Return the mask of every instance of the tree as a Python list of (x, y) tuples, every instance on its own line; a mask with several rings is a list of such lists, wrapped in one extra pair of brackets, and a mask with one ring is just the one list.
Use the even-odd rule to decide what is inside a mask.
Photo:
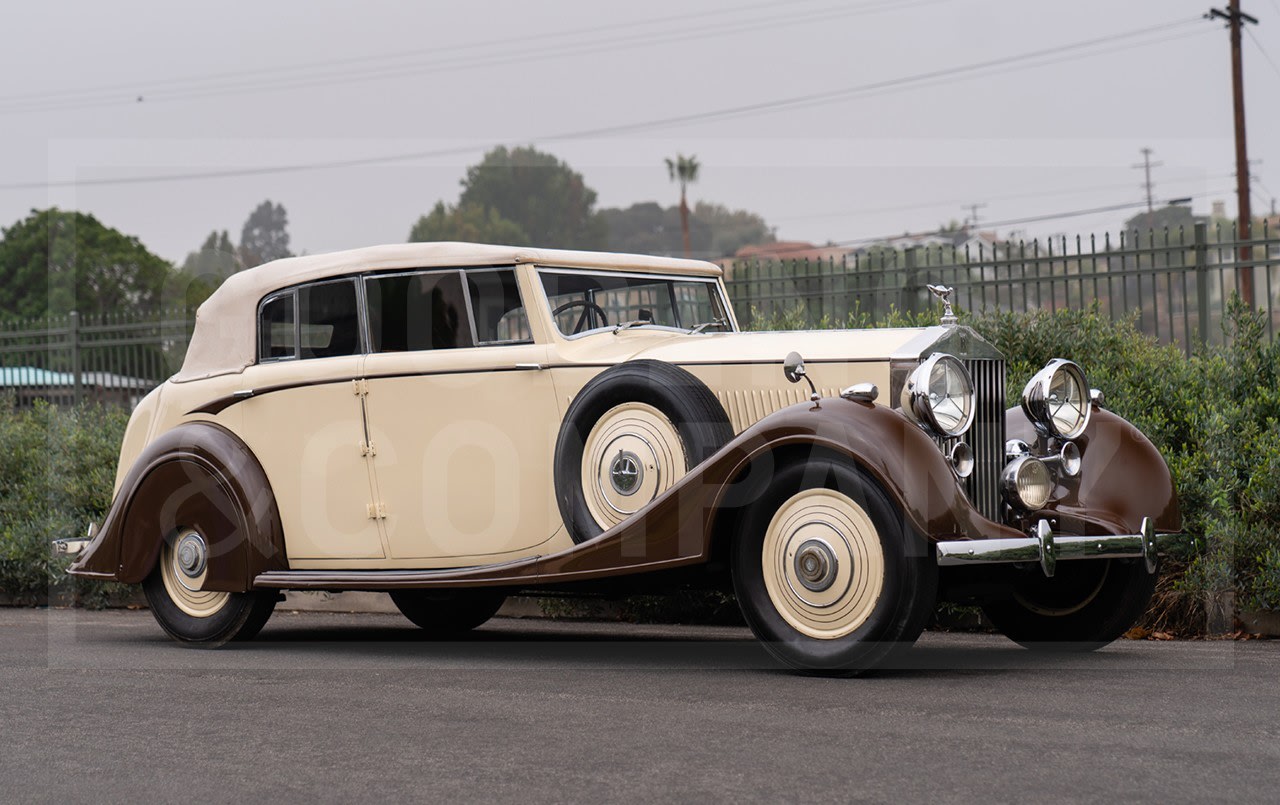
[(689, 230), (689, 211), (686, 197), (687, 185), (697, 181), (700, 166), (695, 156), (686, 157), (679, 153), (676, 159), (666, 158), (665, 162), (667, 167), (670, 179), (679, 183), (680, 187), (680, 207), (681, 225), (683, 240), (684, 254), (687, 258), (691, 254)]
[(241, 261), (246, 268), (252, 267), (277, 259), (292, 256), (289, 247), (288, 221), (286, 211), (282, 204), (272, 204), (271, 200), (266, 200), (251, 212), (242, 229), (239, 251)]
[(218, 284), (242, 267), (239, 263), (236, 250), (232, 243), (226, 230), (219, 232), (215, 230), (209, 234), (199, 251), (189, 253), (183, 263), (181, 270), (190, 276), (206, 278)]
[(467, 209), (474, 206), (484, 210), (486, 216), (495, 210), (499, 217), (515, 224), (525, 234), (530, 245), (564, 248), (598, 249), (604, 247), (607, 233), (604, 223), (595, 212), (596, 193), (585, 184), (582, 176), (554, 156), (529, 147), (506, 148), (500, 146), (488, 152), (478, 164), (468, 168), (458, 206), (467, 215), (475, 215)]
[(165, 294), (173, 293), (173, 302), (185, 301), (185, 289), (174, 283), (175, 273), (171, 264), (146, 249), (137, 238), (102, 225), (94, 216), (52, 208), (33, 212), (4, 231), (0, 246), (0, 316), (8, 318), (38, 318), (75, 311), (89, 315), (126, 310), (133, 312), (156, 312), (169, 302)]
[[(608, 248), (614, 251), (664, 255), (680, 254), (683, 247), (680, 209), (676, 206), (665, 208), (654, 202), (641, 202), (626, 208), (605, 208), (599, 214), (608, 226)], [(698, 202), (688, 216), (689, 240), (692, 254), (709, 258), (731, 256), (740, 248), (747, 245), (773, 242), (775, 238), (770, 227), (759, 215), (745, 210), (731, 210), (723, 205)]]
[(442, 241), (459, 241), (516, 246), (529, 245), (530, 241), (527, 235), (519, 225), (502, 217), (496, 209), (488, 209), (476, 204), (447, 205), (440, 200), (429, 214), (420, 217), (411, 230), (407, 239), (411, 242)]

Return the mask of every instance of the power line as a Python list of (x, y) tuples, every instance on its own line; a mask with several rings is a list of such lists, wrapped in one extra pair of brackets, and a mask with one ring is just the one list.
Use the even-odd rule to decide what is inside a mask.
[[(1132, 201), (1094, 207), (1012, 218), (986, 222), (987, 227), (1009, 226), (1072, 218), (1140, 208), (1147, 204), (1144, 200), (1136, 202)], [(948, 234), (943, 228), (923, 231), (864, 237), (829, 242), (825, 247), (855, 246)], [(1165, 200), (1165, 204), (1181, 203), (1193, 199), (1223, 194), (1230, 190), (1217, 190), (1191, 194), (1183, 197)], [(815, 247), (810, 244), (787, 249), (780, 249), (770, 254), (784, 254), (792, 252), (812, 251)]]
[(88, 94), (81, 97), (18, 100), (5, 104), (0, 98), (0, 114), (95, 108), (232, 95), (238, 95), (331, 86), (554, 59), (618, 51), (623, 49), (675, 43), (818, 22), (887, 11), (895, 11), (936, 4), (943, 0), (917, 0), (907, 3), (876, 3), (852, 6), (825, 7), (801, 13), (790, 11), (785, 14), (727, 23), (723, 20), (692, 28), (686, 25), (666, 30), (643, 32), (632, 31), (612, 38), (591, 37), (582, 41), (548, 46), (541, 43), (523, 48), (506, 48), (491, 54), (468, 53), (444, 58), (435, 56), (405, 64), (376, 66), (355, 70), (331, 70), (265, 79), (257, 74), (231, 81), (194, 80), (194, 86), (166, 89), (141, 87), (127, 93), (113, 92), (107, 95)]
[[(425, 51), (422, 47), (413, 49), (375, 55), (324, 60), (242, 70), (224, 71), (192, 76), (97, 85), (89, 87), (17, 94), (0, 97), (0, 102), (103, 92), (121, 91), (127, 93), (135, 93), (140, 89), (177, 84), (198, 83), (227, 78), (246, 77), (259, 77), (267, 74), (304, 71), (315, 68), (398, 60), (422, 55)], [(541, 32), (536, 35), (539, 40), (554, 40), (614, 30), (631, 30), (641, 27), (708, 17), (721, 18), (728, 13), (778, 8), (776, 2), (763, 2), (750, 5), (723, 7), (711, 10), (556, 31)], [(526, 32), (516, 36), (448, 45), (431, 46), (430, 53), (452, 52), (479, 49), (529, 42), (530, 37)], [(820, 0), (794, 0), (793, 5), (809, 5)]]
[(1280, 64), (1273, 60), (1270, 54), (1263, 46), (1261, 42), (1250, 28), (1243, 29), (1253, 42), (1259, 52), (1279, 77), (1280, 75)]
[[(770, 222), (779, 223), (791, 221), (812, 220), (874, 214), (878, 213), (949, 208), (959, 204), (963, 210), (963, 198), (924, 204), (914, 203), (892, 206), (880, 206), (834, 212), (770, 218)], [(1085, 186), (1052, 190), (1039, 189), (1031, 191), (987, 197), (989, 202), (994, 202), (1076, 195), (1101, 191), (1126, 189), (1132, 186), (1128, 183), (1111, 183), (1113, 184)], [(1176, 185), (1202, 182), (1207, 179), (1234, 178), (1234, 171), (1193, 178), (1166, 180), (1165, 185)]]
[[(994, 67), (1006, 67), (1042, 58), (1047, 55), (1074, 53), (1073, 58), (1095, 55), (1090, 48), (1145, 36), (1196, 22), (1198, 18), (1122, 32), (1010, 56), (822, 92), (645, 121), (607, 126), (519, 140), (529, 142), (554, 142), (608, 136), (770, 112), (841, 101), (862, 94), (885, 91), (939, 79), (952, 80), (970, 74), (979, 74)], [(251, 176), (365, 166), (471, 153), (499, 145), (501, 140), (482, 145), (472, 145), (386, 155), (278, 166), (268, 166), (127, 177), (0, 184), (0, 190), (42, 189), (69, 187), (157, 183)]]

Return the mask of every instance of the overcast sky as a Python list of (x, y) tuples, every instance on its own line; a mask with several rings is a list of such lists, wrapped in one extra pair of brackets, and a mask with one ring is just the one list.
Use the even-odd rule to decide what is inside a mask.
[[(0, 225), (50, 204), (87, 211), (177, 262), (214, 228), (238, 233), (249, 210), (266, 197), (287, 206), (294, 251), (317, 252), (404, 240), (415, 218), (440, 199), (455, 200), (463, 171), (495, 143), (534, 144), (570, 162), (598, 192), (601, 207), (678, 198), (662, 164), (665, 156), (696, 153), (704, 169), (691, 197), (753, 210), (777, 227), (779, 238), (838, 241), (927, 229), (966, 215), (961, 205), (981, 202), (980, 220), (992, 223), (1141, 200), (1140, 147), (1154, 148), (1156, 199), (1192, 196), (1200, 213), (1217, 197), (1234, 211), (1229, 42), (1220, 24), (1197, 20), (1208, 0), (1028, 2), (1024, 0), (820, 0), (768, 4), (753, 0), (651, 0), (647, 3), (471, 1), (462, 3), (365, 0), (357, 8), (311, 0), (204, 4), (52, 1), (6, 7), (0, 75)], [(1244, 8), (1263, 21), (1244, 42), (1250, 157), (1256, 160), (1255, 212), (1266, 209), (1280, 181), (1280, 0), (1245, 0)], [(88, 184), (84, 182), (292, 166), (423, 152), (438, 154), (399, 162), (157, 183)], [(1039, 234), (1115, 231), (1132, 210), (997, 227)], [(887, 86), (758, 114), (716, 115), (661, 127), (636, 128), (640, 124), (883, 83)], [(1048, 50), (1044, 56), (955, 73), (956, 68)], [(1058, 48), (1107, 36), (1120, 37), (1085, 49)]]

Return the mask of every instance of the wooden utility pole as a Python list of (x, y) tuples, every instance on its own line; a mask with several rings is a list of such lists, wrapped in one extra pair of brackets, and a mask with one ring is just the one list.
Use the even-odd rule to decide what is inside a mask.
[(978, 210), (987, 206), (987, 203), (972, 203), (967, 205), (963, 205), (962, 209), (968, 210), (970, 214), (966, 219), (966, 226), (971, 226), (976, 233), (979, 220)]
[(1231, 46), (1237, 189), (1237, 238), (1241, 243), (1239, 254), (1238, 286), (1243, 300), (1251, 309), (1254, 305), (1252, 258), (1251, 227), (1250, 184), (1246, 137), (1242, 55), (1242, 28), (1244, 24), (1257, 24), (1258, 20), (1240, 10), (1240, 0), (1230, 0), (1226, 9), (1211, 8), (1206, 17), (1212, 19), (1224, 19), (1230, 32)]
[(1144, 169), (1145, 179), (1144, 184), (1149, 220), (1153, 210), (1153, 185), (1151, 177), (1151, 168), (1160, 166), (1164, 163), (1158, 162), (1152, 162), (1150, 158), (1153, 152), (1148, 146), (1141, 149), (1144, 158), (1144, 162), (1140, 164), (1135, 164), (1130, 167), (1137, 169), (1140, 168)]

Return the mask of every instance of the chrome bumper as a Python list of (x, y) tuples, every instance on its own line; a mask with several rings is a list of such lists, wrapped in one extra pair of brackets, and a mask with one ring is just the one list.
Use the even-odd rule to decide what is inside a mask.
[(52, 541), (54, 555), (78, 556), (91, 542), (90, 538), (78, 537), (76, 538), (63, 538)]
[(1157, 533), (1152, 518), (1144, 518), (1138, 534), (1095, 536), (1055, 535), (1047, 520), (1040, 520), (1030, 536), (1024, 538), (942, 541), (936, 544), (938, 566), (958, 566), (999, 563), (1038, 562), (1046, 577), (1054, 576), (1057, 561), (1083, 559), (1142, 558), (1149, 573), (1156, 571), (1158, 553), (1164, 544), (1177, 540), (1182, 535)]
[(51, 541), (54, 555), (77, 556), (85, 550), (92, 541), (97, 532), (97, 523), (90, 523), (85, 536), (63, 538)]

